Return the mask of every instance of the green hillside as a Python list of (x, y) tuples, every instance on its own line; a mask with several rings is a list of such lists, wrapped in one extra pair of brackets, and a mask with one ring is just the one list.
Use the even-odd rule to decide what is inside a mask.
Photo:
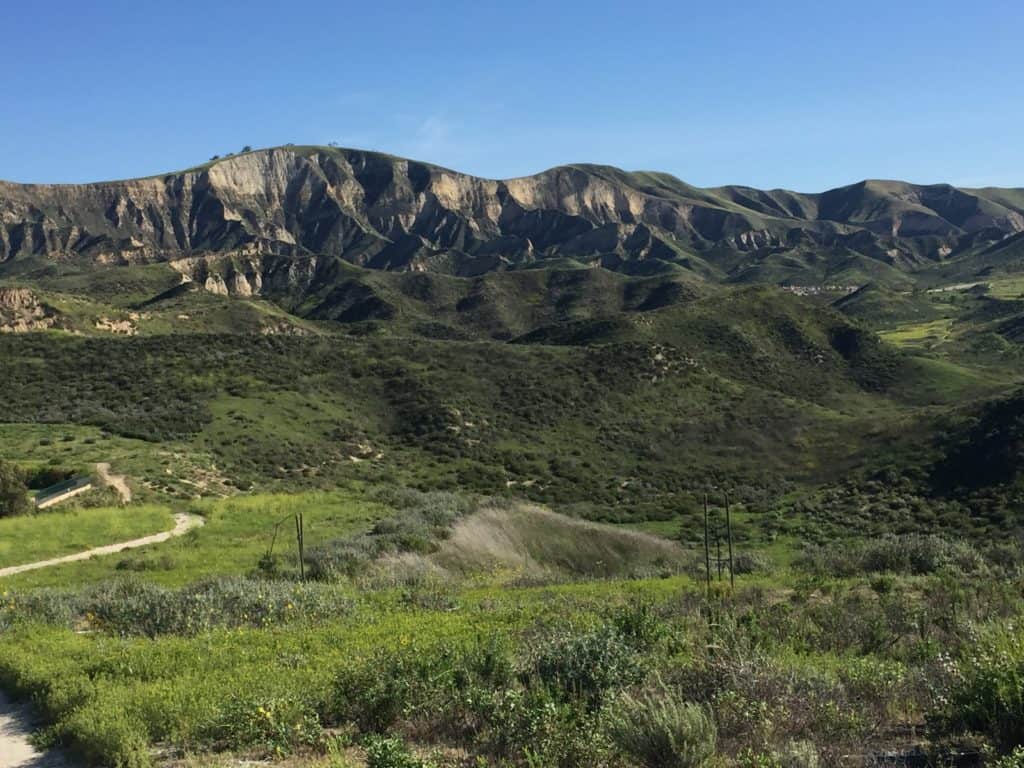
[[(220, 159), (185, 173), (205, 184), (184, 231), (180, 200), (165, 209), (166, 179), (140, 180), (111, 207), (89, 190), (73, 206), (53, 190), (0, 189), (11, 211), (37, 217), (43, 240), (3, 235), (11, 256), (0, 264), (0, 503), (20, 514), (0, 521), (0, 566), (75, 553), (82, 558), (1, 577), (0, 689), (37, 707), (39, 744), (65, 748), (87, 768), (486, 768), (812, 768), (902, 764), (1006, 766), (1020, 740), (1024, 552), (1024, 290), (1016, 192), (870, 181), (816, 195), (741, 187), (698, 189), (668, 175), (579, 164), (500, 183), (387, 156), (334, 148), (292, 147)], [(50, 512), (26, 508), (27, 488), (88, 474), (99, 487)], [(77, 217), (99, 234), (56, 256), (48, 251)], [(172, 518), (194, 523), (161, 542), (127, 541), (169, 529)], [(223, 218), (225, 200), (245, 213)]]
[[(344, 482), (393, 480), (424, 489), (458, 489), (523, 498), (594, 519), (624, 521), (675, 520), (693, 535), (699, 496), (709, 487), (730, 487), (742, 503), (767, 511), (841, 483), (866, 483), (883, 468), (913, 476), (931, 445), (940, 409), (996, 396), (1019, 380), (1013, 354), (978, 350), (982, 337), (996, 336), (1013, 350), (1012, 319), (986, 295), (902, 294), (873, 286), (834, 303), (764, 287), (723, 288), (670, 277), (629, 277), (599, 269), (509, 271), (472, 278), (362, 270), (339, 262), (331, 286), (302, 300), (224, 297), (199, 289), (164, 291), (165, 274), (154, 269), (127, 283), (102, 273), (67, 273), (36, 293), (63, 316), (64, 330), (0, 336), (7, 381), (0, 421), (32, 425), (40, 445), (6, 442), (7, 455), (28, 465), (42, 460), (79, 467), (98, 452), (94, 429), (153, 500), (217, 492), (321, 488)], [(824, 519), (782, 525), (819, 534), (862, 525), (831, 514)], [(780, 529), (777, 517), (754, 518), (746, 535), (768, 539)], [(113, 333), (95, 325), (95, 316), (124, 317), (132, 333)], [(932, 491), (922, 484), (914, 490), (926, 507)], [(998, 524), (1012, 530), (1019, 522), (1010, 512)], [(883, 328), (883, 341), (865, 326)]]

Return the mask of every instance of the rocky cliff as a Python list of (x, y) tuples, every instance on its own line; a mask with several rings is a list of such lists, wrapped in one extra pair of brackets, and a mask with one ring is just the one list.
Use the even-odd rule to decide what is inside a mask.
[(501, 181), (482, 179), (414, 161), (369, 152), (319, 147), (284, 147), (236, 155), (188, 171), (135, 180), (79, 185), (23, 185), (0, 182), (0, 263), (29, 257), (88, 260), (102, 265), (165, 261), (213, 291), (241, 293), (308, 284), (338, 259), (374, 269), (443, 272), (470, 275), (552, 259), (570, 259), (635, 273), (680, 268), (727, 275), (767, 260), (827, 251), (869, 259), (900, 269), (943, 259), (968, 247), (995, 243), (1024, 229), (1024, 190), (961, 190), (947, 185), (919, 186), (897, 182), (865, 182), (815, 195), (734, 187), (698, 189), (665, 174), (627, 172), (604, 166), (565, 166), (524, 178)]
[(58, 327), (60, 319), (56, 310), (42, 303), (32, 291), (25, 289), (0, 287), (0, 333), (15, 333), (42, 330)]

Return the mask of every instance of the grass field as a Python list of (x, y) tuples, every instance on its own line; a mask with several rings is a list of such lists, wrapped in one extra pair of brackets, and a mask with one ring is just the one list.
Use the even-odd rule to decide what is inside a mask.
[(60, 507), (24, 517), (0, 519), (0, 567), (22, 564), (72, 554), (99, 546), (137, 538), (170, 529), (174, 525), (169, 507), (158, 505), (135, 505), (127, 507), (101, 508), (76, 508), (64, 511)]
[(1003, 299), (1019, 299), (1024, 298), (1024, 277), (1018, 276), (1016, 277), (1006, 277), (995, 279), (989, 283), (991, 295)]
[(997, 393), (1005, 388), (1006, 378), (1005, 373), (996, 373), (977, 367), (969, 367), (946, 359), (916, 355), (908, 359), (908, 382), (901, 384), (906, 400), (924, 405), (937, 405), (974, 399)]
[[(309, 547), (366, 529), (391, 511), (384, 505), (370, 501), (353, 490), (289, 495), (256, 495), (196, 503), (187, 508), (206, 517), (206, 524), (178, 539), (129, 552), (17, 575), (1, 580), (5, 585), (18, 588), (95, 583), (127, 571), (136, 573), (139, 579), (167, 585), (182, 585), (215, 575), (239, 575), (251, 572), (271, 544), (276, 524), (282, 522), (275, 550), (290, 558), (285, 564), (295, 563), (295, 532), (292, 516), (300, 511), (305, 517), (305, 541)], [(161, 523), (135, 526), (139, 536), (171, 527), (168, 507), (128, 507), (122, 510), (85, 510), (68, 514), (0, 521), (0, 532), (5, 524), (11, 524), (11, 538), (3, 538), (0, 548), (6, 545), (10, 557), (18, 557), (24, 562), (53, 555), (34, 556), (40, 552), (64, 554), (86, 548), (80, 545), (86, 539), (101, 544), (120, 540), (112, 527), (115, 521), (132, 520), (136, 509)], [(55, 541), (53, 523), (62, 520), (75, 526)], [(98, 512), (94, 526), (82, 528), (89, 525), (91, 512)], [(106, 521), (114, 538), (103, 538), (109, 531), (100, 527)], [(34, 553), (32, 557), (21, 557), (22, 550)]]
[(878, 333), (884, 340), (901, 347), (913, 349), (932, 349), (950, 340), (952, 333), (954, 321), (948, 317), (924, 322), (905, 323)]

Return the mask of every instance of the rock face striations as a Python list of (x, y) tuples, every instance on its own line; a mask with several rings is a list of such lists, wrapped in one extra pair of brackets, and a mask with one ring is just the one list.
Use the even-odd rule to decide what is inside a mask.
[(187, 278), (218, 292), (247, 294), (308, 284), (339, 259), (374, 269), (442, 272), (466, 276), (537, 262), (568, 259), (638, 274), (681, 268), (724, 278), (781, 258), (796, 259), (824, 251), (904, 270), (945, 258), (961, 250), (990, 245), (1024, 230), (1024, 190), (961, 190), (947, 185), (917, 186), (900, 182), (867, 181), (816, 195), (735, 187), (698, 189), (662, 173), (630, 173), (604, 166), (564, 166), (529, 177), (500, 181), (477, 178), (430, 165), (370, 152), (319, 147), (283, 147), (232, 156), (192, 170), (136, 180), (79, 185), (23, 185), (0, 182), (0, 263), (26, 258), (81, 259), (101, 264), (169, 262)]

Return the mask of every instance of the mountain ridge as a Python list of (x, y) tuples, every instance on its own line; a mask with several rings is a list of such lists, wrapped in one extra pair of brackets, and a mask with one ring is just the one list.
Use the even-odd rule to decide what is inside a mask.
[(374, 152), (315, 146), (285, 146), (236, 154), (182, 171), (136, 179), (64, 185), (0, 183), (0, 265), (18, 259), (84, 259), (100, 264), (149, 263), (227, 257), (271, 262), (248, 267), (279, 272), (295, 257), (339, 259), (374, 269), (442, 272), (466, 276), (565, 259), (633, 274), (687, 270), (707, 279), (745, 283), (829, 280), (846, 269), (860, 278), (888, 267), (905, 274), (945, 263), (948, 257), (969, 257), (1024, 231), (1024, 188), (959, 189), (950, 185), (916, 185), (898, 181), (866, 180), (816, 194), (738, 186), (697, 188), (669, 174), (588, 164), (561, 165), (534, 175), (503, 180), (483, 179), (431, 164)]

